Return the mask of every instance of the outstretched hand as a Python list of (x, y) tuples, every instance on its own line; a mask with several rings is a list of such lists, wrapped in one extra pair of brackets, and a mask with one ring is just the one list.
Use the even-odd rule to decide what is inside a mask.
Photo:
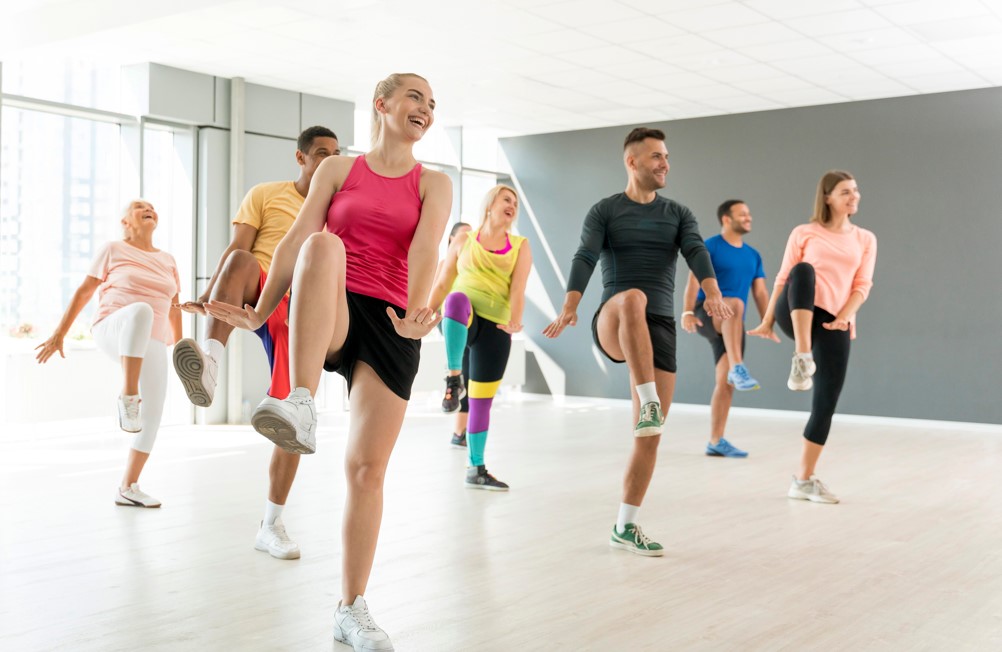
[(393, 324), (395, 331), (399, 336), (411, 339), (419, 340), (430, 332), (441, 320), (441, 315), (431, 308), (421, 308), (412, 315), (406, 315), (401, 319), (392, 308), (388, 306), (386, 311)]
[(703, 304), (703, 308), (707, 315), (718, 318), (722, 320), (728, 319), (734, 315), (734, 311), (726, 301), (719, 295), (714, 297), (708, 294), (705, 299)]
[(556, 319), (544, 329), (543, 333), (546, 338), (557, 338), (567, 326), (575, 326), (577, 323), (577, 316), (576, 311), (564, 309)]
[(694, 314), (687, 314), (682, 317), (682, 329), (689, 333), (695, 333), (699, 327), (703, 327), (703, 322), (697, 318)]
[(763, 322), (753, 329), (745, 332), (749, 335), (759, 337), (773, 341), (780, 344), (780, 338), (775, 333), (772, 325), (765, 322)]
[(836, 317), (834, 321), (828, 322), (823, 323), (822, 325), (825, 329), (832, 330), (846, 331), (850, 329), (849, 320), (838, 317)]
[(203, 316), (207, 316), (207, 312), (205, 306), (206, 301), (202, 299), (196, 299), (196, 300), (180, 303), (173, 306), (185, 312), (190, 313), (199, 314)]
[(266, 317), (257, 312), (254, 307), (246, 303), (243, 308), (227, 303), (215, 301), (209, 301), (203, 305), (207, 313), (214, 318), (225, 322), (233, 326), (252, 331), (257, 330), (266, 321)]
[(514, 322), (510, 322), (506, 324), (498, 324), (497, 327), (498, 329), (502, 330), (510, 335), (523, 331), (523, 324)]
[(41, 350), (36, 357), (37, 363), (45, 363), (54, 353), (58, 352), (62, 358), (66, 358), (63, 349), (63, 337), (58, 335), (54, 335), (33, 350)]

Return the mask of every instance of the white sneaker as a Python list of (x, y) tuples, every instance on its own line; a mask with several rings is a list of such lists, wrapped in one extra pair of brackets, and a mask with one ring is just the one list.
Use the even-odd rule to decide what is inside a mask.
[(359, 595), (351, 606), (342, 606), (340, 601), (335, 615), (334, 634), (335, 640), (351, 646), (355, 652), (392, 652), (394, 648), (387, 634), (374, 623), (363, 597)]
[(272, 441), (281, 448), (292, 453), (311, 454), (316, 450), (315, 437), (317, 422), (314, 400), (306, 388), (297, 388), (284, 400), (279, 400), (272, 397), (266, 397), (255, 410), (251, 419), (252, 425), (256, 431)]
[(816, 370), (816, 364), (812, 358), (807, 358), (799, 354), (795, 354), (792, 361), (792, 365), (790, 374), (787, 385), (790, 390), (797, 391), (805, 391), (810, 390), (813, 386), (813, 382), (812, 377)]
[(139, 395), (120, 395), (118, 399), (118, 411), (120, 428), (125, 432), (134, 433), (142, 432), (141, 412), (141, 399)]
[(217, 382), (218, 370), (218, 363), (215, 359), (204, 352), (196, 341), (190, 338), (185, 338), (176, 343), (173, 353), (173, 361), (176, 372), (191, 402), (196, 406), (207, 407), (212, 403)]
[(788, 497), (792, 499), (807, 500), (818, 503), (829, 504), (835, 504), (839, 503), (839, 499), (833, 494), (828, 489), (818, 477), (813, 474), (808, 480), (802, 482), (793, 477), (791, 485), (788, 491)]
[(282, 519), (277, 519), (273, 525), (266, 525), (262, 522), (256, 537), (255, 550), (268, 552), (273, 557), (278, 559), (289, 560), (300, 558), (300, 547), (288, 537)]
[(140, 490), (138, 483), (132, 483), (130, 487), (124, 490), (120, 488), (117, 492), (115, 499), (115, 503), (119, 505), (149, 508), (159, 508), (161, 505), (160, 501), (148, 495)]

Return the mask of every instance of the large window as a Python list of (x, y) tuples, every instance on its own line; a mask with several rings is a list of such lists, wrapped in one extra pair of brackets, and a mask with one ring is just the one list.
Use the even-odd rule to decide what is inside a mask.
[(57, 60), (32, 59), (28, 60), (4, 60), (2, 93), (39, 99), (64, 104), (117, 112), (122, 110), (122, 69), (120, 65), (103, 64), (84, 60)]
[[(0, 262), (0, 325), (5, 331), (21, 327), (49, 332), (59, 320), (73, 293), (84, 277), (98, 248), (110, 239), (118, 236), (123, 194), (121, 179), (121, 141), (119, 125), (4, 106), (2, 110), (2, 151), (0, 155)], [(81, 320), (89, 320), (93, 308), (91, 304)]]

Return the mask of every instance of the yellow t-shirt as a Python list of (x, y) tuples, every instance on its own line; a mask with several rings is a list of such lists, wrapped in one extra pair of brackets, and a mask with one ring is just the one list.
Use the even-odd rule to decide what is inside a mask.
[(270, 270), (272, 259), (277, 245), (289, 230), (301, 209), (305, 198), (299, 194), (293, 181), (260, 183), (251, 188), (242, 202), (237, 214), (233, 220), (233, 224), (246, 224), (255, 228), (258, 232), (251, 251), (266, 273)]
[(459, 255), (457, 263), (458, 275), (451, 290), (462, 292), (468, 296), (474, 312), (482, 318), (500, 324), (508, 324), (511, 318), (510, 287), (513, 274), (520, 248), (527, 238), (509, 234), (511, 249), (502, 254), (494, 253), (484, 248), (477, 240), (479, 230), (470, 233)]

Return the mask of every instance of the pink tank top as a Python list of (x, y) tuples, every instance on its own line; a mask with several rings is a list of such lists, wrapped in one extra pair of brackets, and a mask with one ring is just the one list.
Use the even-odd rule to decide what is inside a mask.
[(348, 291), (384, 300), (406, 310), (408, 294), (408, 251), (419, 220), (422, 206), (419, 188), (422, 166), (418, 164), (404, 176), (392, 178), (379, 175), (369, 168), (364, 156), (358, 156), (340, 189), (333, 197), (327, 214), (327, 230), (341, 238), (346, 248), (346, 286)]

